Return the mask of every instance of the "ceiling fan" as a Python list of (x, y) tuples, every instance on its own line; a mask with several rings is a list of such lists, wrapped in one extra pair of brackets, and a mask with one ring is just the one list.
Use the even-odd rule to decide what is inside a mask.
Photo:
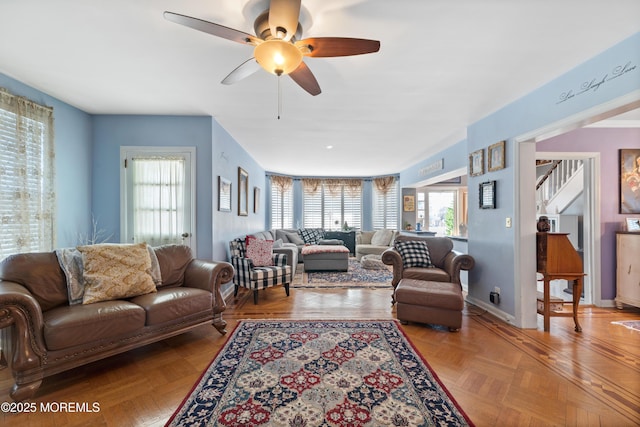
[(165, 19), (188, 27), (243, 44), (254, 46), (254, 57), (244, 62), (223, 79), (222, 84), (233, 84), (247, 77), (262, 68), (268, 72), (278, 76), (288, 75), (300, 86), (314, 97), (322, 92), (315, 77), (303, 60), (303, 56), (314, 57), (333, 57), (357, 55), (378, 52), (381, 42), (374, 40), (337, 37), (314, 37), (300, 40), (302, 29), (299, 20), (302, 0), (270, 0), (270, 7), (256, 18), (254, 25), (256, 36), (234, 29), (200, 19), (166, 11), (164, 13)]

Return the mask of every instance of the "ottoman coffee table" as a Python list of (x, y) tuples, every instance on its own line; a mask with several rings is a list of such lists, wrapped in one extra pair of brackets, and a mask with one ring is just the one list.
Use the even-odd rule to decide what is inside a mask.
[(305, 271), (348, 271), (348, 267), (349, 249), (341, 245), (309, 245), (302, 248), (302, 256)]

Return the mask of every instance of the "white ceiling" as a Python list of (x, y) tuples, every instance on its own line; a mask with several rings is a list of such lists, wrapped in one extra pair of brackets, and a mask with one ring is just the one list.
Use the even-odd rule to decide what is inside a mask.
[(187, 28), (162, 19), (165, 10), (196, 17), (253, 34), (253, 19), (268, 5), (268, 0), (0, 0), (0, 72), (92, 114), (142, 114), (211, 115), (268, 171), (307, 176), (365, 176), (395, 173), (464, 138), (467, 126), (528, 93), (640, 30), (640, 0), (303, 0), (303, 37), (340, 36), (381, 40), (380, 53), (342, 58), (306, 58), (324, 93), (313, 98), (287, 78), (282, 79), (282, 118), (277, 120), (277, 77), (261, 71), (234, 85), (226, 86), (219, 83), (231, 70), (252, 56), (252, 48)]

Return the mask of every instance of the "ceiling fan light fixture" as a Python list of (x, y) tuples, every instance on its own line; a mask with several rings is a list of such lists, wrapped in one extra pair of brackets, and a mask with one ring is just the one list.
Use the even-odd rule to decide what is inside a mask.
[(255, 47), (254, 52), (254, 56), (259, 65), (268, 72), (277, 75), (288, 74), (294, 71), (300, 64), (303, 58), (302, 52), (294, 45), (287, 41), (276, 39), (267, 40)]

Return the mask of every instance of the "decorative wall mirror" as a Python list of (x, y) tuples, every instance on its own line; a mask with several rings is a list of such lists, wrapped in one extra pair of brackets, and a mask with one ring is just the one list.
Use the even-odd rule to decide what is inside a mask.
[(248, 173), (240, 167), (238, 169), (238, 216), (248, 216), (248, 192), (249, 184), (248, 186), (249, 177)]

